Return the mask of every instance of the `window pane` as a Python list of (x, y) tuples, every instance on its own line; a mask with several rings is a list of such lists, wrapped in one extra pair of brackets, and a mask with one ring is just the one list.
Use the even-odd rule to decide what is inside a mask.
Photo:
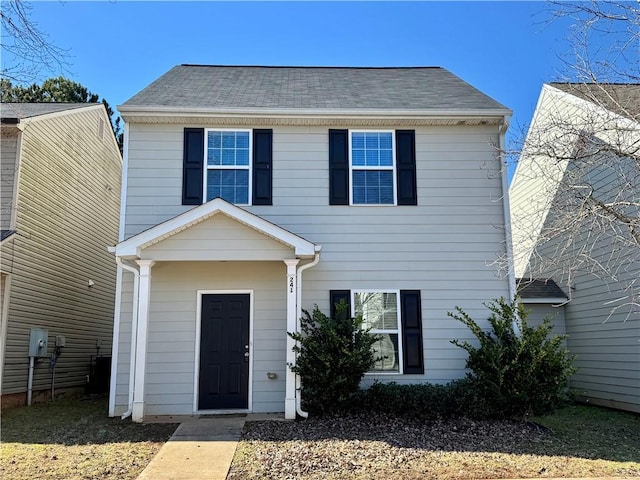
[(366, 198), (365, 189), (366, 191), (365, 171), (354, 170), (352, 175), (353, 185), (353, 204), (366, 204)]
[(366, 327), (378, 330), (397, 330), (398, 326), (397, 293), (367, 292), (358, 292), (354, 294), (355, 312), (356, 315), (362, 315)]
[(371, 371), (372, 372), (399, 372), (399, 359), (398, 334), (379, 334), (381, 339), (373, 345), (374, 358), (382, 358), (375, 363)]
[(378, 141), (378, 133), (366, 133), (365, 141), (366, 149), (368, 150), (373, 149), (377, 150), (379, 148)]
[(208, 148), (207, 151), (207, 164), (210, 165), (220, 165), (221, 163), (221, 150), (219, 149)]
[(236, 147), (239, 149), (246, 149), (248, 152), (249, 146), (249, 132), (237, 132), (236, 135)]
[(365, 145), (364, 137), (364, 133), (354, 132), (352, 135), (352, 148), (355, 149), (364, 149)]
[(389, 131), (385, 133), (380, 133), (379, 136), (379, 147), (380, 149), (391, 150), (392, 148), (392, 135)]
[(368, 150), (365, 152), (366, 160), (366, 165), (369, 166), (379, 166), (379, 154), (378, 150)]
[(247, 149), (238, 149), (236, 152), (236, 158), (235, 165), (240, 166), (248, 166), (249, 164), (249, 150)]
[(393, 204), (394, 199), (393, 180), (393, 172), (390, 170), (354, 170), (352, 175), (353, 183), (353, 204)]
[(217, 197), (221, 198), (232, 203), (244, 204), (248, 204), (248, 187), (249, 171), (245, 169), (241, 170), (225, 170), (209, 169), (207, 172), (207, 201)]
[(236, 133), (234, 132), (222, 132), (222, 148), (229, 149), (234, 149), (236, 146)]
[(209, 133), (208, 131), (208, 139), (209, 147), (212, 148), (220, 149), (222, 146), (222, 136), (221, 132), (210, 131)]
[(365, 164), (365, 150), (363, 149), (353, 149), (352, 154), (352, 165), (357, 166), (364, 166)]
[(235, 198), (233, 203), (244, 204), (248, 204), (248, 200), (249, 170), (235, 170)]
[(393, 166), (393, 158), (392, 151), (390, 148), (389, 150), (381, 149), (379, 152), (379, 165), (382, 166)]
[(222, 165), (229, 166), (235, 165), (235, 151), (231, 149), (223, 149), (222, 152)]

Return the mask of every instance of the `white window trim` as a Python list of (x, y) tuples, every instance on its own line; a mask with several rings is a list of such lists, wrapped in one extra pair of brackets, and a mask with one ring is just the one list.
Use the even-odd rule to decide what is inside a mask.
[(396, 372), (373, 371), (364, 373), (369, 376), (385, 375), (383, 376), (396, 375), (403, 375), (403, 355), (402, 332), (402, 317), (400, 295), (400, 289), (352, 289), (350, 292), (350, 296), (351, 314), (354, 318), (356, 314), (355, 309), (355, 295), (358, 293), (392, 293), (396, 294), (397, 308), (397, 330), (381, 329), (371, 330), (371, 332), (375, 334), (379, 333), (386, 334), (398, 334), (398, 371)]
[[(207, 174), (209, 170), (248, 170), (248, 203), (244, 204), (234, 203), (234, 205), (243, 206), (252, 206), (253, 156), (253, 129), (229, 128), (205, 128), (204, 149), (203, 165), (204, 169), (203, 180), (203, 204), (210, 200), (207, 199)], [(249, 162), (248, 166), (224, 165), (212, 166), (208, 165), (207, 157), (208, 153), (208, 132), (248, 132), (249, 136)]]
[[(359, 129), (348, 130), (348, 151), (349, 173), (349, 203), (351, 206), (364, 207), (386, 207), (397, 206), (397, 183), (396, 152), (396, 145), (395, 130), (375, 129), (369, 129), (365, 130)], [(392, 170), (393, 174), (392, 186), (393, 190), (393, 203), (387, 204), (374, 204), (354, 203), (353, 198), (353, 174), (354, 168), (352, 162), (352, 133), (390, 133), (392, 141), (392, 166), (357, 166), (354, 170)]]
[[(193, 391), (193, 414), (214, 414), (237, 413), (249, 413), (253, 411), (253, 368), (254, 364), (253, 360), (254, 356), (253, 340), (254, 334), (254, 290), (251, 289), (247, 290), (197, 290), (196, 311), (195, 353), (194, 368)], [(249, 325), (249, 361), (248, 394), (248, 409), (218, 410), (198, 410), (199, 382), (201, 336), (202, 304), (202, 296), (208, 294), (249, 294), (250, 298)]]

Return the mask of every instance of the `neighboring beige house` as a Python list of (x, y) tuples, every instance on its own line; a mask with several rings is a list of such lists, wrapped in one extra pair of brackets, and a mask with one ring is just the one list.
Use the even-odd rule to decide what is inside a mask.
[(640, 244), (640, 162), (638, 153), (640, 146), (640, 84), (595, 85), (554, 83), (543, 87), (522, 154), (509, 190), (516, 277), (522, 277), (521, 285), (542, 285), (535, 280), (549, 279), (561, 288), (562, 294), (545, 302), (531, 294), (522, 301), (540, 313), (541, 309), (556, 312), (556, 323), (562, 324), (563, 315), (569, 351), (577, 356), (575, 365), (580, 369), (572, 378), (571, 385), (578, 394), (592, 403), (640, 412)]
[(130, 415), (139, 422), (147, 415), (186, 415), (227, 412), (284, 412), (288, 419), (301, 412), (297, 380), (286, 364), (296, 362), (288, 332), (296, 331), (301, 309), (312, 310), (315, 303), (328, 314), (337, 300), (345, 299), (383, 338), (375, 348), (387, 357), (367, 375), (366, 380), (444, 383), (464, 376), (466, 355), (449, 340), (473, 336), (464, 326), (446, 316), (457, 304), (478, 319), (488, 317), (483, 301), (514, 295), (515, 281), (498, 273), (495, 261), (510, 243), (505, 227), (506, 179), (493, 145), (503, 142), (511, 111), (443, 68), (346, 68), (213, 66), (179, 65), (118, 107), (125, 122), (123, 199), (121, 241), (112, 249), (120, 266), (115, 319), (110, 415)]
[[(0, 247), (1, 293), (1, 326), (0, 359), (2, 406), (24, 404), (29, 396), (28, 389), (31, 384), (33, 400), (51, 398), (53, 392), (85, 386), (96, 356), (107, 359), (111, 352), (116, 269), (106, 247), (117, 239), (122, 165), (122, 159), (103, 104), (31, 103), (4, 103), (0, 105), (1, 165), (0, 213), (2, 236)], [(29, 349), (33, 329), (36, 343), (42, 342), (34, 351)], [(30, 356), (35, 359), (30, 369)]]

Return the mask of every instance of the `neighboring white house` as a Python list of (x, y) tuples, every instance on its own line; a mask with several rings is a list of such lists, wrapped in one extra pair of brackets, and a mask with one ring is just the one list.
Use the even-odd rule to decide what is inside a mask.
[[(112, 258), (104, 248), (117, 240), (122, 166), (122, 159), (103, 104), (69, 103), (1, 103), (0, 108), (1, 159), (0, 212), (2, 235), (0, 246), (0, 306), (1, 318), (0, 361), (2, 406), (25, 404), (30, 384), (33, 399), (49, 399), (54, 392), (74, 388), (85, 389), (92, 362), (98, 356), (107, 362), (111, 350), (116, 272)], [(29, 349), (32, 337), (40, 345), (36, 352)], [(103, 385), (108, 385), (108, 367), (103, 378)], [(30, 376), (30, 356), (34, 358)]]
[(511, 214), (516, 277), (523, 277), (521, 284), (538, 279), (553, 279), (568, 297), (549, 301), (547, 307), (554, 303), (560, 320), (564, 311), (568, 349), (575, 355), (578, 372), (572, 377), (571, 384), (578, 394), (592, 403), (640, 412), (640, 161), (638, 153), (640, 146), (640, 85), (620, 84), (599, 85), (554, 83), (544, 85), (510, 189)]
[(227, 412), (283, 412), (291, 419), (301, 410), (295, 375), (286, 366), (296, 361), (287, 332), (295, 331), (302, 310), (317, 306), (326, 313), (342, 297), (384, 338), (377, 346), (388, 358), (367, 376), (367, 380), (444, 383), (465, 376), (465, 352), (450, 343), (451, 339), (473, 337), (466, 328), (446, 315), (458, 305), (474, 317), (488, 318), (482, 302), (514, 295), (515, 281), (498, 274), (496, 261), (510, 245), (505, 219), (506, 176), (493, 146), (503, 142), (511, 111), (442, 68), (346, 68), (213, 66), (178, 65), (119, 107), (125, 123), (125, 139), (120, 242), (113, 248), (119, 267), (115, 320), (110, 415), (130, 415), (138, 422), (146, 415)]

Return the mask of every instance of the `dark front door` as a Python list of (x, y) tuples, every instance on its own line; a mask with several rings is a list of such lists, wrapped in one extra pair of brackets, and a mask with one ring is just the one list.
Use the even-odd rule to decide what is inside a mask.
[(249, 330), (250, 294), (207, 294), (202, 296), (199, 386), (199, 397), (198, 406), (199, 410), (220, 409), (248, 409), (249, 352)]

